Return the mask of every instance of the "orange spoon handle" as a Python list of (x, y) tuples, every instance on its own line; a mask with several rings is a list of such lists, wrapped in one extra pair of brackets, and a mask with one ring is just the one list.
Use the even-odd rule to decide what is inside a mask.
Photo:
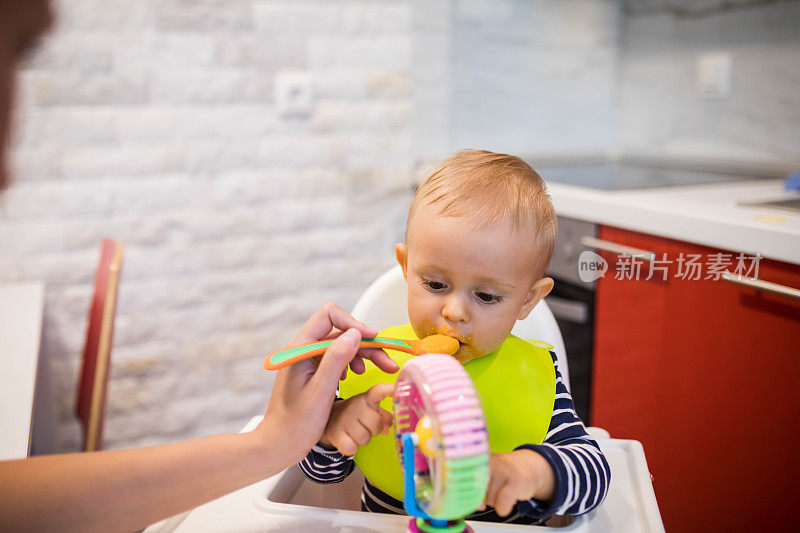
[[(324, 354), (333, 341), (331, 340), (326, 340), (277, 351), (272, 353), (267, 356), (264, 363), (264, 367), (269, 370), (276, 370), (292, 364), (298, 361)], [(390, 349), (402, 351), (409, 353), (414, 353), (410, 344), (404, 340), (398, 339), (376, 337), (364, 339), (359, 343), (359, 348), (375, 348)]]

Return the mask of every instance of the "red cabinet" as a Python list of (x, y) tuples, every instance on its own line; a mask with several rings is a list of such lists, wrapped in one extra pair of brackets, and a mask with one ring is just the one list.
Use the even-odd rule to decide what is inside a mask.
[[(666, 271), (646, 280), (649, 268), (645, 261), (639, 279), (619, 279), (618, 271), (630, 274), (629, 258), (602, 251), (610, 269), (597, 285), (592, 424), (608, 429), (613, 437), (638, 439), (643, 443), (663, 519), (668, 531), (748, 530), (796, 526), (800, 476), (800, 301), (717, 279), (684, 279), (679, 276), (678, 259), (696, 255), (704, 267), (714, 262), (714, 253), (738, 254), (602, 226), (599, 239), (654, 252)], [(758, 278), (800, 289), (800, 266), (761, 259), (758, 263)], [(713, 273), (702, 270), (701, 278)]]

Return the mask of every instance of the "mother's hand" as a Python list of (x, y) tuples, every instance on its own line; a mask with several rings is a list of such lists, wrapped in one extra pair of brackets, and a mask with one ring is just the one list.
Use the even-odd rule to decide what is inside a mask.
[(380, 349), (357, 349), (362, 337), (373, 337), (377, 335), (377, 331), (359, 322), (334, 303), (328, 302), (314, 313), (288, 347), (292, 347), (331, 338), (335, 339), (323, 356), (302, 360), (278, 371), (276, 379), (264, 419), (257, 430), (274, 440), (277, 435), (281, 435), (280, 442), (273, 445), (273, 450), (285, 456), (287, 467), (301, 460), (312, 446), (317, 443), (327, 423), (339, 380), (346, 372), (348, 364), (355, 373), (364, 372), (364, 359), (368, 359), (385, 372), (396, 372), (400, 367)]

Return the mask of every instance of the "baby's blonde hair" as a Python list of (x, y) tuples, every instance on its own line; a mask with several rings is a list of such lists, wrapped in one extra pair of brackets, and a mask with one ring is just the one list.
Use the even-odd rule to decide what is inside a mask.
[(476, 216), (481, 223), (488, 225), (505, 220), (510, 220), (518, 230), (530, 227), (535, 229), (534, 243), (538, 252), (535, 267), (537, 280), (544, 276), (554, 249), (557, 227), (555, 211), (543, 180), (531, 167), (518, 157), (481, 150), (466, 149), (458, 151), (441, 162), (429, 171), (417, 190), (408, 215), (405, 239), (409, 242), (409, 227), (415, 211), (423, 202), (428, 205), (438, 204), (440, 215), (459, 217), (467, 215)]

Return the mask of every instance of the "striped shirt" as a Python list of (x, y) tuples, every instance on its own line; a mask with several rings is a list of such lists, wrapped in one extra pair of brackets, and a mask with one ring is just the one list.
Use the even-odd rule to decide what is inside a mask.
[[(555, 354), (551, 351), (556, 373), (556, 390), (554, 406), (548, 431), (542, 444), (525, 444), (515, 449), (528, 449), (538, 452), (548, 461), (555, 475), (555, 488), (553, 500), (548, 502), (535, 499), (517, 502), (516, 507), (509, 516), (501, 517), (491, 508), (475, 513), (465, 518), (472, 520), (524, 524), (538, 524), (554, 515), (579, 515), (595, 509), (607, 495), (611, 475), (608, 463), (594, 440), (589, 437), (582, 422), (575, 412), (571, 396), (564, 384), (559, 371)], [(314, 482), (325, 484), (342, 482), (355, 468), (353, 458), (315, 446), (299, 465), (304, 475)], [(384, 493), (366, 479), (361, 496), (362, 511), (396, 514), (405, 514), (402, 502)]]

